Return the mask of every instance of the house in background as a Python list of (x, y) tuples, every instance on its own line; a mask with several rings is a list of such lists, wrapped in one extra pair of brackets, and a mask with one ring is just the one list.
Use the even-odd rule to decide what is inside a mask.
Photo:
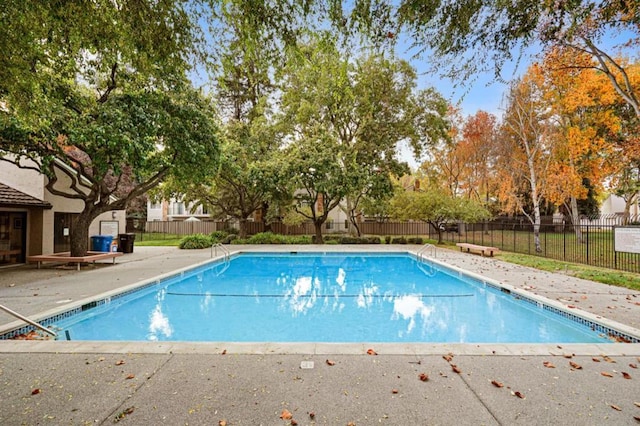
[[(625, 202), (623, 198), (613, 194), (610, 194), (603, 202), (600, 208), (600, 212), (602, 216), (611, 215), (618, 215), (623, 216), (625, 207)], [(632, 217), (636, 217), (640, 215), (640, 209), (639, 205), (640, 201), (640, 197), (632, 206), (629, 213)]]
[[(5, 161), (0, 161), (0, 266), (25, 262), (26, 256), (41, 254), (47, 254), (68, 251), (70, 247), (69, 239), (73, 216), (83, 210), (83, 202), (53, 195), (46, 190), (47, 177), (33, 170), (25, 170)], [(89, 228), (89, 235), (109, 234), (117, 237), (118, 233), (124, 233), (126, 224), (125, 210), (106, 212), (94, 220)], [(69, 178), (63, 173), (58, 173), (59, 185), (70, 184)]]
[(194, 205), (190, 203), (186, 203), (173, 198), (169, 200), (162, 200), (158, 202), (153, 202), (149, 200), (147, 203), (147, 221), (183, 221), (193, 217), (203, 221), (214, 220), (204, 208), (200, 205), (194, 208)]

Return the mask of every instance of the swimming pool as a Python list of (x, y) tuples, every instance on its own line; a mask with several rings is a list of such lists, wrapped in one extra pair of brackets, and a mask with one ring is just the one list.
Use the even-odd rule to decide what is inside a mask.
[(247, 253), (234, 256), (227, 262), (218, 262), (198, 267), (132, 292), (83, 305), (78, 311), (54, 323), (72, 340), (290, 342), (373, 342), (546, 343), (603, 343), (611, 341), (600, 326), (485, 280), (477, 279), (428, 261), (423, 262), (406, 253), (380, 254), (354, 253)]

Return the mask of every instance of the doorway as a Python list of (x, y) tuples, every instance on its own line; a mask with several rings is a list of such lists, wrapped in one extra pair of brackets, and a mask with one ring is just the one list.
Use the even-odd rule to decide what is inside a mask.
[(25, 262), (26, 236), (26, 222), (27, 214), (24, 212), (16, 212), (0, 211), (0, 265), (12, 264)]

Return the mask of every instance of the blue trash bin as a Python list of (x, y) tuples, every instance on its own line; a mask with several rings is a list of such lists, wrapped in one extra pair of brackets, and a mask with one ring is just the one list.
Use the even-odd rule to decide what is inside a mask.
[(103, 252), (110, 252), (112, 243), (113, 237), (108, 235), (96, 235), (91, 237), (91, 247), (92, 251)]

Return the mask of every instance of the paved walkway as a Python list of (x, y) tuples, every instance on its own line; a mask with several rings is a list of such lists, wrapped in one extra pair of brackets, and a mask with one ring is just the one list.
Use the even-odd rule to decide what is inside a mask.
[[(0, 424), (112, 424), (115, 420), (124, 424), (259, 425), (319, 424), (338, 425), (458, 425), (565, 424), (588, 425), (638, 425), (640, 419), (640, 344), (566, 345), (471, 345), (441, 344), (405, 345), (389, 344), (319, 345), (191, 343), (121, 343), (0, 341)], [(0, 270), (0, 302), (24, 314), (32, 316), (143, 280), (209, 259), (209, 250), (181, 251), (173, 248), (135, 247), (135, 252), (119, 258), (116, 265), (107, 264), (78, 271), (50, 267), (39, 271), (32, 266)], [(437, 257), (446, 262), (633, 327), (640, 329), (640, 293), (573, 278), (565, 275), (541, 272), (474, 255), (440, 250)], [(322, 250), (363, 250), (362, 246), (324, 246)], [(14, 319), (0, 312), (0, 328), (5, 328)], [(312, 246), (286, 247), (282, 250), (310, 250)], [(376, 250), (389, 250), (390, 246), (367, 246)], [(374, 349), (379, 355), (366, 355), (367, 349)], [(250, 247), (259, 251), (273, 247)]]

